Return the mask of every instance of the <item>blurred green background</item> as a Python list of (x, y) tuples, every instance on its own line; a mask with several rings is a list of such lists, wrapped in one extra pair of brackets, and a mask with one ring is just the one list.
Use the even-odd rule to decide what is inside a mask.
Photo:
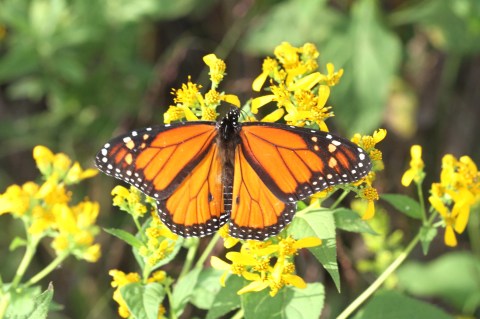
[[(327, 123), (333, 131), (349, 137), (356, 132), (371, 134), (376, 128), (385, 127), (388, 132), (387, 140), (378, 146), (384, 153), (385, 170), (378, 178), (377, 187), (381, 193), (411, 193), (400, 186), (400, 178), (408, 166), (410, 145), (416, 143), (423, 145), (428, 184), (438, 179), (442, 154), (469, 155), (478, 165), (480, 161), (479, 123), (480, 119), (480, 1), (476, 0), (383, 0), (292, 0), (288, 1), (272, 0), (176, 0), (111, 0), (95, 1), (73, 0), (0, 0), (0, 193), (11, 183), (21, 183), (36, 178), (37, 174), (31, 152), (34, 145), (42, 144), (57, 152), (64, 152), (88, 167), (92, 167), (95, 153), (111, 137), (138, 127), (162, 123), (162, 114), (172, 102), (171, 88), (177, 88), (191, 75), (193, 81), (207, 85), (208, 78), (202, 57), (212, 51), (227, 62), (227, 75), (221, 89), (239, 96), (243, 102), (252, 97), (251, 82), (260, 73), (263, 56), (273, 56), (273, 48), (284, 40), (298, 46), (308, 41), (316, 44), (320, 52), (320, 66), (330, 62), (346, 70), (339, 85), (334, 88), (329, 102), (336, 116)], [(54, 300), (64, 308), (51, 318), (116, 318), (116, 306), (111, 299), (108, 270), (114, 268), (137, 272), (132, 255), (121, 241), (103, 233), (99, 237), (104, 255), (98, 263), (90, 264), (69, 260), (49, 278), (55, 285)], [(349, 234), (339, 234), (339, 262), (343, 279), (343, 292), (338, 294), (322, 268), (310, 256), (301, 256), (306, 281), (324, 281), (328, 289), (324, 319), (336, 313), (364, 288), (369, 281), (348, 265), (363, 254), (359, 237)], [(78, 200), (86, 196), (101, 203), (100, 226), (133, 229), (122, 214), (111, 207), (110, 191), (116, 181), (105, 176), (100, 176), (73, 191)], [(21, 251), (8, 252), (9, 242), (22, 230), (7, 215), (0, 218), (0, 272), (4, 281), (9, 281), (21, 256)], [(390, 214), (393, 229), (401, 228), (408, 238), (418, 227), (393, 210)], [(38, 255), (32, 273), (44, 267), (51, 259), (49, 246), (45, 245)], [(440, 235), (433, 244), (431, 259), (447, 251)], [(469, 250), (468, 236), (460, 236), (460, 250)], [(190, 309), (185, 318), (203, 313)], [(419, 249), (413, 258), (424, 259)], [(447, 309), (455, 312), (454, 305), (444, 304)], [(175, 263), (168, 269), (175, 273)]]

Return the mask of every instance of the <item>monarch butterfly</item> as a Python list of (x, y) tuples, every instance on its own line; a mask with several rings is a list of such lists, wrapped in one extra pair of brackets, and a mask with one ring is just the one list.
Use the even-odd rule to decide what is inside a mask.
[(213, 233), (228, 221), (230, 235), (237, 238), (263, 240), (280, 232), (292, 219), (296, 211), (296, 202), (330, 186), (359, 180), (368, 173), (372, 166), (369, 158), (361, 148), (346, 139), (324, 132), (275, 123), (253, 122), (239, 123), (239, 109), (233, 109), (219, 122), (202, 121), (168, 124), (131, 131), (106, 143), (96, 156), (96, 165), (103, 172), (135, 186), (147, 195), (156, 199), (159, 217), (172, 232), (185, 237), (202, 237)]

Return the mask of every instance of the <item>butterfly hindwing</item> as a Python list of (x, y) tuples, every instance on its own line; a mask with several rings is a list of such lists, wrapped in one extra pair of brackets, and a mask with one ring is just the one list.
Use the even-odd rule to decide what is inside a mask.
[(241, 146), (247, 160), (263, 181), (280, 200), (291, 202), (301, 200), (332, 185), (348, 183), (358, 180), (367, 174), (371, 167), (371, 162), (363, 150), (348, 140), (329, 133), (304, 128), (268, 123), (260, 123), (243, 123), (240, 134)]
[(191, 122), (160, 126), (136, 130), (112, 140), (105, 144), (96, 157), (96, 165), (100, 170), (109, 175), (113, 176), (139, 188), (147, 195), (157, 199), (163, 199), (169, 196), (185, 178), (189, 173), (203, 158), (214, 141), (216, 134), (215, 123), (207, 122)]
[(187, 237), (193, 236), (202, 237), (213, 233), (227, 221), (231, 211), (225, 211), (223, 192), (222, 167), (222, 163), (219, 154), (217, 144), (213, 143), (202, 159), (189, 173), (182, 182), (173, 192), (169, 197), (157, 201), (157, 205), (160, 218), (173, 232), (182, 236)]
[(246, 159), (244, 155), (241, 147), (237, 147), (235, 154), (235, 162), (233, 192), (233, 200), (230, 224), (229, 228), (231, 236), (242, 239), (252, 239), (261, 240), (277, 234), (291, 221), (296, 210), (296, 203), (292, 202), (285, 202), (278, 199), (261, 179)]

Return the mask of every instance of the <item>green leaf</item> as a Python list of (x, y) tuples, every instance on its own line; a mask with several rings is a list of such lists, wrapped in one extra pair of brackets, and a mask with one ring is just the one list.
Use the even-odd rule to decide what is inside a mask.
[(49, 285), (46, 291), (39, 295), (34, 299), (35, 306), (34, 307), (34, 311), (27, 317), (30, 319), (43, 319), (47, 318), (49, 307), (52, 300), (53, 295), (54, 291), (52, 283), (49, 283)]
[(422, 247), (422, 250), (425, 256), (429, 253), (428, 252), (430, 244), (436, 236), (438, 232), (437, 228), (432, 227), (428, 226), (422, 226), (420, 230), (420, 239)]
[(26, 246), (27, 245), (27, 241), (23, 238), (16, 236), (12, 241), (9, 247), (9, 248), (10, 251), (14, 251), (16, 249), (20, 247)]
[(408, 216), (413, 218), (420, 219), (422, 218), (421, 209), (420, 204), (416, 201), (410, 197), (404, 195), (396, 194), (383, 194), (380, 198), (386, 201), (393, 206), (398, 210)]
[(363, 233), (368, 233), (374, 235), (378, 234), (371, 228), (369, 224), (358, 215), (355, 211), (345, 208), (339, 208), (334, 211), (334, 217), (337, 228), (348, 231), (352, 232)]
[(151, 283), (145, 284), (137, 282), (135, 283), (128, 284), (120, 288), (120, 292), (122, 297), (125, 301), (128, 308), (132, 315), (136, 318), (157, 319), (158, 315), (159, 307), (165, 296), (164, 287), (158, 283)]
[(202, 268), (195, 268), (179, 280), (173, 289), (172, 301), (172, 308), (174, 312), (179, 317), (183, 312), (185, 305), (189, 302), (191, 298), (197, 283)]
[(207, 314), (207, 319), (215, 319), (220, 317), (240, 307), (241, 305), (241, 299), (237, 292), (239, 290), (248, 283), (244, 279), (236, 275), (230, 275), (226, 281), (225, 286), (221, 288), (219, 292), (216, 294), (213, 302), (210, 309)]
[(381, 291), (376, 294), (352, 319), (373, 319), (396, 318), (421, 319), (429, 318), (442, 319), (453, 319), (453, 318), (441, 310), (428, 303), (416, 300), (393, 291)]
[(322, 239), (322, 244), (317, 247), (309, 248), (310, 251), (330, 274), (338, 289), (340, 290), (340, 279), (338, 269), (336, 250), (335, 225), (332, 211), (324, 209), (312, 209), (308, 208), (298, 213), (287, 230), (288, 234), (297, 239), (309, 237), (316, 237)]
[(343, 26), (336, 29), (330, 36), (331, 41), (326, 41), (320, 46), (323, 56), (328, 61), (332, 61), (337, 68), (343, 67), (345, 72), (339, 84), (332, 90), (331, 101), (335, 108), (336, 118), (349, 135), (358, 132), (371, 132), (379, 127), (382, 121), (384, 113), (384, 108), (387, 103), (391, 87), (400, 63), (401, 53), (401, 43), (395, 34), (388, 29), (383, 23), (378, 1), (372, 0), (361, 0), (353, 2), (350, 18)]
[(339, 12), (334, 10), (327, 6), (325, 0), (303, 0), (302, 5), (298, 5), (298, 0), (281, 1), (269, 9), (260, 21), (252, 24), (247, 32), (243, 45), (246, 51), (250, 53), (265, 54), (271, 55), (274, 47), (285, 41), (298, 46), (302, 45), (307, 42), (320, 42), (332, 39), (331, 34), (334, 28), (343, 24), (345, 18)]
[(405, 263), (405, 265), (398, 269), (397, 274), (400, 286), (409, 293), (420, 297), (435, 298), (440, 298), (451, 305), (464, 314), (473, 314), (474, 310), (480, 307), (480, 291), (478, 281), (476, 278), (480, 278), (480, 259), (467, 252), (453, 252), (444, 255), (428, 263), (412, 262)]
[(220, 278), (224, 271), (219, 270), (212, 268), (207, 268), (202, 270), (198, 278), (197, 284), (193, 292), (191, 302), (198, 308), (207, 310), (211, 308), (217, 294), (222, 288), (220, 284)]
[(268, 289), (258, 292), (247, 293), (241, 296), (242, 300), (242, 306), (245, 315), (245, 319), (263, 318), (268, 319), (283, 318), (318, 319), (323, 308), (324, 300), (324, 289), (322, 285), (318, 283), (308, 284), (305, 289), (300, 289), (292, 287), (286, 287), (282, 289), (273, 297), (270, 296)]
[(130, 233), (121, 229), (111, 228), (104, 228), (104, 231), (122, 240), (131, 246), (137, 249), (139, 249), (143, 244), (140, 240)]
[(35, 312), (36, 303), (36, 299), (42, 294), (40, 286), (36, 286), (27, 288), (17, 291), (10, 291), (10, 303), (7, 310), (6, 314), (6, 318), (28, 318), (31, 314)]

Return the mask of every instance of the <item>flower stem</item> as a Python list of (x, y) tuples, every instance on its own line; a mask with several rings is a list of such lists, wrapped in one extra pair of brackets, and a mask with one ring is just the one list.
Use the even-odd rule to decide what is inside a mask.
[(208, 245), (205, 249), (195, 265), (195, 268), (200, 268), (204, 265), (203, 264), (207, 258), (210, 254), (213, 249), (220, 238), (219, 232), (216, 232), (214, 236), (212, 238)]
[(21, 281), (36, 251), (38, 244), (40, 240), (40, 237), (35, 237), (37, 236), (32, 237), (27, 234), (28, 238), (27, 239), (28, 243), (27, 244), (25, 253), (22, 259), (20, 264), (17, 269), (16, 273), (12, 281), (11, 288), (11, 289), (15, 289)]
[(179, 279), (181, 278), (189, 272), (192, 266), (194, 258), (197, 252), (199, 245), (199, 240), (196, 241), (196, 242), (189, 247), (184, 265), (180, 274), (178, 278)]
[(1, 296), (0, 299), (0, 319), (3, 319), (6, 313), (10, 300), (11, 296), (9, 292), (7, 292)]
[(421, 206), (422, 220), (424, 227), (427, 223), (427, 217), (425, 207), (424, 197), (423, 193), (422, 184), (420, 181), (420, 183), (416, 183), (419, 200)]
[(25, 287), (27, 287), (35, 284), (38, 282), (50, 273), (56, 268), (69, 256), (69, 252), (64, 252), (56, 257), (55, 259), (42, 270), (39, 272), (25, 283)]
[(358, 309), (360, 305), (368, 299), (386, 280), (403, 262), (418, 243), (420, 239), (420, 234), (417, 234), (412, 240), (403, 252), (395, 259), (375, 281), (359, 296), (336, 318), (339, 319), (345, 319), (349, 317), (354, 311)]
[(351, 191), (347, 190), (343, 190), (342, 194), (338, 197), (336, 201), (331, 205), (330, 209), (335, 209), (341, 202), (349, 193)]

